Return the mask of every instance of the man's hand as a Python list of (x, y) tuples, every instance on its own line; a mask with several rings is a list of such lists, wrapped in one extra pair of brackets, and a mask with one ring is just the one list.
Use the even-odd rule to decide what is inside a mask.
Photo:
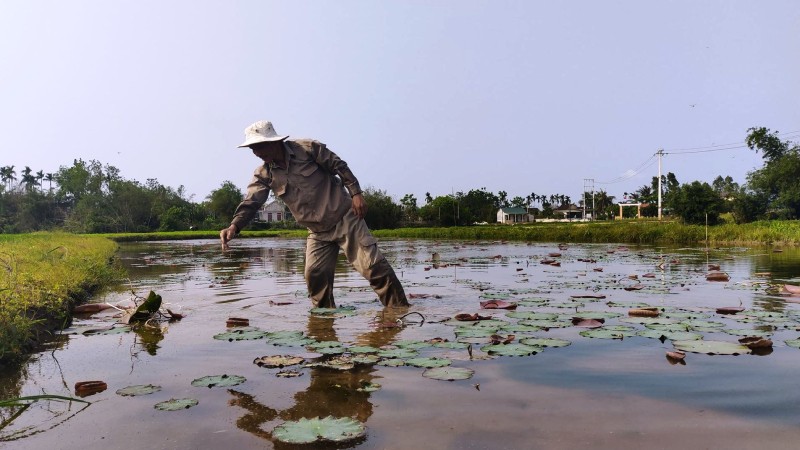
[(228, 242), (236, 236), (237, 230), (234, 225), (230, 225), (229, 227), (220, 231), (220, 238), (223, 251), (229, 250)]
[(360, 193), (352, 197), (352, 210), (360, 219), (364, 218), (367, 212), (367, 204), (363, 197), (364, 196)]

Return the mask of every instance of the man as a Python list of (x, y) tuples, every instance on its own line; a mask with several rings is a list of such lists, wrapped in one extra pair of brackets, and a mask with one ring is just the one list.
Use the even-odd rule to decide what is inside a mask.
[(334, 271), (340, 248), (344, 251), (346, 258), (369, 282), (384, 306), (409, 306), (404, 291), (391, 266), (378, 249), (376, 242), (363, 219), (368, 209), (358, 181), (345, 162), (323, 144), (315, 140), (293, 139), (278, 135), (269, 121), (258, 121), (245, 129), (245, 142), (238, 147), (248, 147), (265, 163), (256, 168), (245, 198), (236, 210), (230, 226), (220, 232), (223, 249), (227, 249), (227, 243), (254, 218), (257, 212), (266, 201), (271, 190), (286, 204), (299, 224), (308, 228), (309, 234), (306, 245), (305, 277), (310, 297), (315, 307), (335, 308), (333, 293)]

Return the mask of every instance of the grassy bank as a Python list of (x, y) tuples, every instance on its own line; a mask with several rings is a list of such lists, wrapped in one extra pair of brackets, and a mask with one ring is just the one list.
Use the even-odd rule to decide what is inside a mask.
[[(504, 225), (491, 225), (464, 227), (434, 228), (405, 228), (386, 230), (374, 230), (377, 237), (398, 238), (479, 240), (499, 240), (541, 242), (609, 243), (683, 245), (705, 244), (707, 231), (709, 245), (800, 245), (800, 221), (764, 221), (738, 225), (731, 223), (708, 227), (697, 225), (687, 225), (674, 221), (636, 220), (604, 221), (584, 223), (536, 223), (512, 226)], [(146, 233), (131, 233), (99, 235), (119, 242), (155, 240), (219, 239), (218, 231), (186, 231), (180, 232)], [(240, 237), (285, 237), (304, 238), (308, 233), (304, 230), (265, 230), (261, 231), (244, 231)]]
[(406, 228), (391, 230), (378, 230), (374, 233), (379, 237), (479, 240), (506, 240), (540, 242), (675, 244), (684, 245), (705, 243), (707, 230), (709, 245), (800, 245), (800, 221), (766, 221), (740, 225), (728, 224), (708, 227), (696, 225), (686, 225), (673, 221), (657, 222), (659, 221), (626, 221), (579, 223), (538, 223), (510, 226), (503, 225), (439, 228)]
[(95, 288), (109, 281), (116, 274), (109, 261), (118, 247), (113, 241), (99, 237), (81, 236), (59, 233), (36, 233), (20, 235), (0, 235), (0, 360), (12, 360), (21, 356), (44, 335), (67, 321), (70, 308), (75, 302), (83, 299)]

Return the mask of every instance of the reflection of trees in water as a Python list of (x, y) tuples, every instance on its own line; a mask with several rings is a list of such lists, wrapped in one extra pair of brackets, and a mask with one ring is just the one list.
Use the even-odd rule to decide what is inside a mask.
[[(27, 364), (23, 364), (18, 365), (12, 364), (6, 364), (0, 365), (0, 399), (10, 399), (19, 397), (21, 392), (23, 382), (27, 377)], [(17, 411), (17, 408), (0, 408), (0, 425), (7, 420)]]
[[(351, 417), (365, 423), (372, 413), (372, 405), (369, 400), (370, 393), (357, 390), (366, 384), (372, 383), (376, 369), (371, 365), (358, 365), (353, 370), (341, 371), (319, 368), (310, 369), (310, 382), (306, 389), (296, 393), (294, 397), (295, 403), (292, 407), (282, 410), (273, 409), (257, 401), (254, 396), (233, 390), (228, 390), (234, 396), (229, 405), (242, 407), (249, 412), (237, 420), (237, 427), (254, 435), (271, 440), (271, 433), (261, 428), (262, 424), (278, 419), (289, 421), (294, 421), (299, 419), (331, 416), (339, 418), (344, 417)], [(319, 341), (338, 341), (334, 327), (334, 319), (310, 316), (308, 323), (307, 335)], [(392, 343), (401, 329), (396, 328), (374, 330), (360, 335), (356, 339), (360, 345), (369, 345), (377, 348)]]

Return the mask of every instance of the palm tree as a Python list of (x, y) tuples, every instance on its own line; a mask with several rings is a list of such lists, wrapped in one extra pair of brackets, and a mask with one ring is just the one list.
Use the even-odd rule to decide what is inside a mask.
[(52, 193), (52, 181), (54, 180), (54, 176), (56, 176), (52, 173), (46, 173), (43, 179), (49, 182), (49, 193), (53, 194)]
[(42, 181), (44, 178), (44, 174), (42, 170), (39, 170), (36, 174), (37, 183), (40, 187), (40, 192), (42, 192)]
[(16, 173), (14, 169), (15, 165), (8, 166), (2, 167), (2, 173), (1, 171), (2, 180), (7, 186), (7, 188), (10, 192), (12, 182), (17, 180)]
[(22, 177), (20, 183), (21, 184), (25, 185), (26, 192), (29, 192), (36, 184), (36, 177), (32, 174), (32, 170), (29, 166), (25, 166), (25, 168), (22, 172)]

